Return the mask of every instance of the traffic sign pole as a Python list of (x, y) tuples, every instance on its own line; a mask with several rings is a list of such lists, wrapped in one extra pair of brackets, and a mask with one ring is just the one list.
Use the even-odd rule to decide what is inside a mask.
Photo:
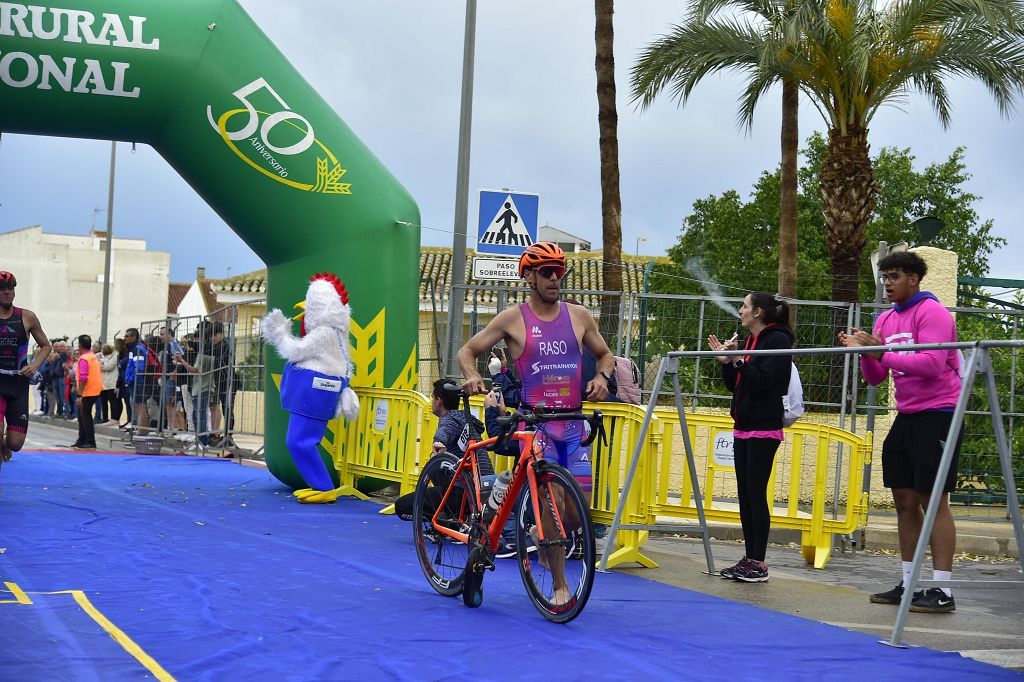
[(471, 131), (474, 70), (476, 15), (477, 0), (467, 0), (466, 11), (458, 159), (453, 246), (450, 273), (452, 294), (449, 309), (445, 375), (456, 376), (458, 371), (457, 353), (461, 346), (465, 291), (465, 272), (468, 207)]

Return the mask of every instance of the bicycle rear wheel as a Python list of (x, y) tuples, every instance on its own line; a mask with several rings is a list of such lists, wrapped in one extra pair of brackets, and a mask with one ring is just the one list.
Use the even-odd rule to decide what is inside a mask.
[(595, 542), (589, 508), (581, 488), (573, 476), (563, 467), (541, 460), (534, 464), (537, 479), (538, 495), (544, 539), (540, 541), (531, 492), (528, 486), (517, 515), (517, 552), (521, 576), (532, 602), (546, 619), (559, 623), (569, 622), (580, 614), (588, 601), (593, 586), (595, 565)]
[[(413, 529), (414, 543), (421, 568), (430, 585), (441, 595), (452, 597), (462, 594), (469, 551), (466, 542), (459, 542), (439, 532), (432, 523), (432, 519), (452, 480), (460, 460), (450, 453), (441, 453), (432, 457), (423, 468), (418, 481), (413, 504)], [(476, 506), (474, 496), (468, 493), (473, 489), (471, 483), (467, 481), (453, 489), (438, 518), (438, 522), (448, 528), (468, 533), (472, 523), (472, 516)]]

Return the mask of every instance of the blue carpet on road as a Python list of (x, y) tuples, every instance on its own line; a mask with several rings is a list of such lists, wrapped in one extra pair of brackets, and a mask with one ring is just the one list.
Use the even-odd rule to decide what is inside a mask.
[[(908, 680), (1017, 678), (1012, 672), (950, 654), (920, 648), (902, 651), (883, 647), (870, 636), (617, 573), (599, 574), (588, 608), (575, 622), (562, 626), (546, 622), (528, 601), (514, 562), (503, 562), (486, 577), (484, 605), (474, 610), (434, 593), (423, 577), (412, 550), (409, 524), (378, 514), (379, 504), (344, 499), (333, 505), (301, 505), (265, 471), (213, 459), (75, 454), (21, 453), (1, 470), (0, 501), (0, 676), (5, 681), (154, 679), (140, 661), (149, 659), (176, 680), (268, 680), (649, 679)], [(92, 615), (68, 591), (81, 591), (95, 610)], [(116, 642), (109, 631), (121, 632), (128, 640)]]

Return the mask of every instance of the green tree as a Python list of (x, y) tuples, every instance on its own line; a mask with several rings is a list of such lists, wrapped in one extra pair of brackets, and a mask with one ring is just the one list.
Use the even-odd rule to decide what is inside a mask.
[[(710, 279), (737, 295), (756, 289), (772, 291), (772, 274), (777, 264), (779, 170), (762, 172), (745, 202), (736, 189), (695, 201), (692, 213), (685, 217), (678, 241), (668, 252), (672, 265), (655, 267), (651, 289), (662, 293), (702, 294), (704, 290), (686, 266), (696, 256), (700, 256)], [(882, 240), (892, 243), (906, 241), (916, 245), (920, 239), (910, 222), (923, 214), (937, 215), (947, 227), (930, 245), (958, 253), (960, 274), (979, 277), (987, 275), (989, 255), (1006, 244), (1006, 240), (992, 235), (993, 220), (982, 220), (974, 207), (981, 197), (964, 189), (971, 176), (967, 168), (964, 148), (958, 148), (944, 161), (929, 164), (921, 170), (914, 170), (915, 157), (909, 148), (885, 147), (870, 161), (877, 172), (876, 184), (885, 191), (868, 218), (866, 231), (873, 243)], [(808, 300), (829, 300), (828, 249), (824, 231), (818, 176), (827, 155), (827, 144), (823, 135), (816, 133), (809, 137), (801, 153), (805, 161), (799, 173), (798, 220), (801, 237), (797, 253), (799, 272), (797, 297)], [(858, 299), (866, 302), (874, 299), (874, 284), (868, 259), (863, 256), (858, 266)]]
[[(757, 103), (770, 86), (778, 82), (782, 85), (781, 161), (781, 185), (779, 193), (777, 268), (777, 290), (785, 296), (795, 296), (797, 273), (797, 174), (799, 81), (791, 70), (771, 68), (782, 61), (772, 53), (781, 48), (790, 54), (797, 52), (802, 33), (800, 3), (795, 0), (694, 0), (687, 21), (674, 27), (668, 35), (647, 46), (632, 69), (632, 91), (634, 100), (647, 108), (667, 86), (680, 103), (685, 103), (695, 86), (706, 76), (724, 71), (741, 71), (748, 79), (740, 104), (739, 123), (749, 129), (753, 122), (753, 113)], [(720, 15), (737, 11), (751, 19), (749, 24), (729, 16)]]
[(986, 86), (1002, 114), (1008, 114), (1024, 85), (1024, 36), (1022, 32), (1020, 0), (908, 0), (890, 3), (879, 9), (867, 0), (804, 0), (801, 49), (792, 54), (783, 43), (774, 51), (767, 51), (763, 81), (770, 84), (781, 73), (797, 80), (805, 97), (819, 110), (828, 127), (828, 144), (819, 177), (821, 201), (832, 269), (832, 300), (856, 301), (862, 263), (861, 258), (877, 196), (882, 189), (869, 156), (868, 133), (872, 119), (882, 106), (897, 103), (913, 91), (925, 95), (944, 127), (949, 125), (951, 109), (945, 78), (951, 76), (976, 78)]
[[(965, 190), (964, 185), (971, 177), (966, 166), (964, 147), (959, 147), (943, 162), (930, 164), (921, 171), (913, 170), (915, 158), (909, 148), (885, 147), (871, 161), (879, 194), (865, 229), (867, 244), (907, 242), (918, 245), (920, 237), (910, 223), (917, 217), (934, 214), (947, 226), (929, 245), (958, 253), (960, 275), (980, 277), (988, 273), (988, 259), (995, 249), (1005, 246), (1007, 240), (992, 235), (993, 220), (980, 220), (974, 206), (981, 197)], [(802, 207), (803, 234), (825, 234), (818, 179), (821, 170), (827, 162), (828, 146), (823, 136), (816, 133), (809, 138), (803, 152), (805, 163), (800, 179)], [(860, 301), (873, 301), (875, 291), (869, 259), (861, 255), (858, 266), (857, 294)], [(827, 299), (829, 293), (805, 279), (800, 290), (802, 299)], [(820, 239), (806, 245), (812, 248), (821, 243)], [(815, 250), (814, 257), (824, 255)]]
[[(779, 171), (761, 173), (745, 201), (736, 189), (695, 201), (692, 212), (684, 219), (678, 242), (667, 252), (672, 263), (655, 267), (650, 284), (653, 292), (704, 296), (708, 280), (720, 286), (724, 296), (737, 298), (752, 290), (772, 291), (778, 244)], [(969, 178), (963, 148), (956, 149), (945, 161), (929, 164), (922, 170), (915, 170), (911, 150), (886, 147), (871, 161), (878, 170), (877, 184), (884, 189), (886, 200), (877, 204), (868, 221), (868, 232), (873, 240), (917, 242), (918, 237), (909, 222), (926, 212), (940, 217), (948, 226), (932, 244), (960, 254), (960, 273), (983, 277), (988, 271), (988, 257), (1007, 242), (992, 235), (993, 221), (980, 219), (973, 205), (981, 198), (963, 189)], [(801, 238), (798, 248), (798, 297), (805, 300), (830, 300), (831, 290), (829, 259), (817, 176), (827, 154), (827, 142), (819, 133), (809, 137), (803, 155), (797, 203)], [(644, 329), (644, 359), (679, 347), (696, 348), (705, 335), (738, 328), (732, 315), (705, 303), (702, 317), (698, 301), (653, 300), (648, 305), (648, 321)], [(798, 326), (798, 344), (805, 347), (832, 345), (835, 336), (829, 324), (818, 326), (809, 323)], [(874, 298), (874, 283), (867, 257), (860, 262), (859, 300), (870, 303)], [(834, 380), (823, 368), (820, 376), (805, 376), (805, 385), (840, 386), (841, 376)], [(714, 392), (714, 373), (706, 376), (702, 367), (701, 376), (708, 381), (702, 392)], [(681, 372), (693, 370), (684, 363)], [(813, 398), (824, 400), (824, 393)]]

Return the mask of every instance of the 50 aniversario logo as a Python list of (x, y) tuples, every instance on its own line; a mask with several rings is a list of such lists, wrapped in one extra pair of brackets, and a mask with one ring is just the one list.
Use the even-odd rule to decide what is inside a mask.
[[(307, 118), (292, 109), (264, 78), (260, 77), (231, 94), (243, 105), (215, 115), (212, 106), (206, 107), (210, 124), (232, 151), (247, 164), (266, 176), (296, 189), (317, 193), (338, 195), (351, 194), (351, 183), (341, 181), (347, 170), (342, 168), (337, 158), (317, 137), (313, 126)], [(271, 112), (259, 109), (251, 100), (261, 92), (273, 99), (281, 108)]]

